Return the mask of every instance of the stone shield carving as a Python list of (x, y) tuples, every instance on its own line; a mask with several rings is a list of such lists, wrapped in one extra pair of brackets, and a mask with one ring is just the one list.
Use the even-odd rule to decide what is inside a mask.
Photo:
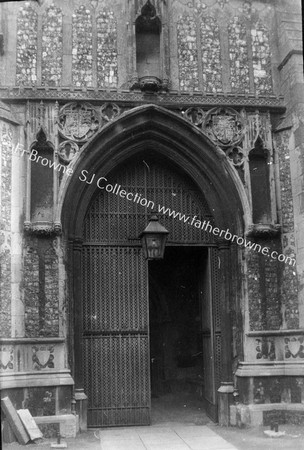
[(100, 125), (100, 118), (93, 106), (87, 103), (78, 103), (70, 103), (64, 106), (60, 111), (58, 125), (61, 136), (68, 140), (71, 140), (77, 142), (84, 142), (91, 138), (98, 130)]
[(286, 359), (291, 357), (294, 358), (304, 358), (304, 337), (293, 337), (289, 338), (285, 338), (285, 357)]
[(243, 137), (244, 133), (244, 126), (243, 121), (240, 115), (234, 110), (230, 108), (223, 108), (221, 107), (210, 110), (206, 116), (203, 127), (208, 136), (218, 145), (222, 147), (226, 147), (234, 145), (239, 142), (240, 142)]
[(33, 364), (33, 368), (37, 370), (40, 370), (46, 368), (54, 368), (54, 346), (33, 346), (32, 348), (33, 354), (32, 358)]

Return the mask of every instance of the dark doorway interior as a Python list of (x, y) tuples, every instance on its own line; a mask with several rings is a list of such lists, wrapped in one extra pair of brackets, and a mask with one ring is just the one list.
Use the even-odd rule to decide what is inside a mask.
[(160, 261), (149, 261), (150, 343), (152, 407), (153, 414), (153, 403), (158, 408), (172, 410), (182, 408), (185, 403), (198, 410), (202, 407), (202, 400), (204, 389), (202, 339), (202, 304), (200, 291), (202, 278), (208, 259), (208, 252), (206, 247), (166, 247), (165, 258)]

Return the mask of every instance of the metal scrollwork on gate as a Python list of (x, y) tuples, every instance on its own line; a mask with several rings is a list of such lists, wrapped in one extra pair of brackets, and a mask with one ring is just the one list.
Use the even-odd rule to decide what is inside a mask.
[(215, 108), (209, 111), (206, 116), (203, 126), (203, 128), (207, 135), (218, 145), (225, 148), (232, 146), (238, 143), (242, 140), (244, 133), (245, 129), (244, 124), (242, 118), (238, 112), (230, 108), (225, 108), (221, 107), (219, 108)]
[(58, 124), (59, 132), (63, 138), (77, 142), (84, 142), (91, 138), (98, 130), (100, 125), (100, 119), (98, 113), (93, 106), (87, 103), (78, 103), (70, 103), (66, 105), (60, 110)]

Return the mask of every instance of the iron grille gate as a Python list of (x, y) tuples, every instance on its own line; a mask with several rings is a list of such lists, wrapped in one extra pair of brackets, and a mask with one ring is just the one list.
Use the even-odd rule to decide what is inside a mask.
[[(137, 238), (146, 225), (149, 212), (135, 201), (129, 201), (119, 196), (99, 190), (90, 205), (84, 222), (82, 260), (83, 343), (84, 390), (88, 397), (88, 426), (146, 425), (150, 423), (150, 387), (148, 277), (147, 268)], [(137, 193), (161, 206), (169, 207), (184, 214), (213, 221), (206, 201), (191, 180), (176, 170), (158, 161), (149, 160), (146, 156), (144, 165), (142, 160), (132, 161), (108, 178), (129, 192)], [(203, 336), (203, 346), (207, 357), (205, 362), (211, 366), (205, 371), (206, 381), (205, 397), (208, 405), (207, 412), (216, 420), (216, 390), (219, 384), (221, 343), (220, 328), (220, 303), (217, 270), (217, 250), (213, 247), (209, 251), (211, 265), (208, 272), (210, 281), (209, 308), (211, 325), (207, 334)], [(207, 245), (214, 245), (214, 235), (164, 214), (160, 219), (162, 223), (169, 231), (169, 240), (174, 244)]]
[(84, 311), (84, 337), (83, 342), (85, 390), (88, 396), (88, 426), (142, 425), (150, 423), (150, 379), (149, 356), (147, 279), (146, 266), (141, 255), (141, 249), (134, 247), (108, 247), (93, 245), (85, 245), (83, 249)]

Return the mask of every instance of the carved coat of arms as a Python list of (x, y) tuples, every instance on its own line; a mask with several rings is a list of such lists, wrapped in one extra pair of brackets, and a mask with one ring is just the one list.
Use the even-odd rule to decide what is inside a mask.
[(78, 142), (83, 142), (87, 140), (97, 132), (100, 124), (100, 120), (97, 112), (91, 104), (83, 103), (71, 103), (64, 106), (59, 113), (59, 120), (58, 125), (60, 133), (66, 139)]
[(33, 354), (32, 358), (33, 364), (33, 368), (37, 370), (40, 370), (46, 368), (54, 368), (54, 347), (52, 346), (33, 346), (32, 348)]
[(218, 145), (225, 147), (234, 145), (242, 139), (244, 131), (244, 127), (242, 119), (240, 115), (235, 111), (230, 108), (216, 108), (209, 111), (205, 119), (204, 126), (205, 131), (214, 142)]

